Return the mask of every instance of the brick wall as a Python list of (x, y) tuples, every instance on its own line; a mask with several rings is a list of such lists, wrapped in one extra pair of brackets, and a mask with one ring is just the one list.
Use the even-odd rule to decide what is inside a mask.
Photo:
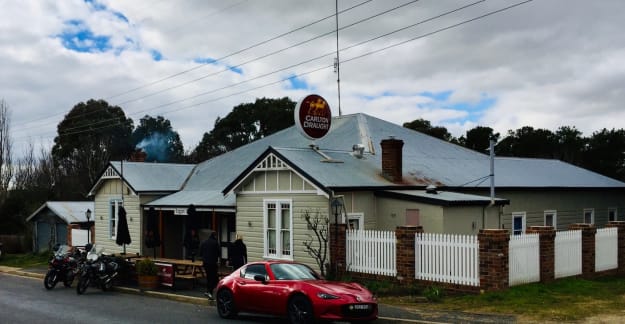
[(577, 223), (569, 226), (569, 230), (582, 230), (582, 276), (589, 277), (594, 276), (595, 268), (595, 236), (597, 231), (594, 224)]
[(553, 226), (531, 226), (526, 232), (527, 234), (536, 233), (539, 235), (539, 245), (540, 255), (539, 259), (540, 265), (540, 281), (544, 283), (555, 280), (555, 242), (556, 232)]
[(509, 254), (509, 232), (505, 229), (481, 229), (478, 234), (479, 250), (479, 260), (480, 288), (484, 291), (495, 291), (507, 289), (509, 285), (509, 268), (508, 264)]
[(605, 227), (614, 227), (618, 228), (618, 266), (617, 273), (621, 274), (625, 273), (625, 221), (610, 221)]

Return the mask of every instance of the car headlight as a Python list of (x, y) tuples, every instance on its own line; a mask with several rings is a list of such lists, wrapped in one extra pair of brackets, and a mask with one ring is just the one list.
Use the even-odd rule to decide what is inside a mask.
[(330, 294), (321, 292), (320, 291), (317, 295), (319, 298), (324, 299), (339, 299), (339, 297), (335, 295)]

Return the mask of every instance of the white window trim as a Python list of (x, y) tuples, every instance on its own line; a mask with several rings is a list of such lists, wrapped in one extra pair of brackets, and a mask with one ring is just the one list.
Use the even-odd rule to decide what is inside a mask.
[[(109, 236), (111, 240), (115, 240), (117, 231), (118, 221), (119, 218), (118, 215), (119, 206), (123, 206), (123, 200), (120, 198), (116, 199), (111, 199), (109, 202), (109, 216), (108, 220)], [(113, 207), (113, 211), (110, 210), (111, 207)], [(114, 221), (114, 227), (112, 224)]]
[[(264, 258), (272, 259), (293, 260), (294, 251), (293, 238), (293, 204), (291, 199), (263, 199), (263, 250)], [(271, 203), (276, 204), (277, 207), (284, 203), (288, 203), (290, 207), (289, 210), (289, 234), (290, 255), (286, 256), (282, 255), (282, 243), (281, 226), (282, 222), (276, 221), (276, 254), (269, 254), (267, 231), (268, 225), (268, 210), (267, 206)], [(279, 216), (282, 217), (282, 211)]]
[(347, 225), (352, 220), (356, 220), (358, 223), (358, 228), (362, 230), (364, 230), (364, 213), (360, 212), (358, 213), (347, 213), (347, 218), (346, 220), (344, 213), (343, 216), (343, 223)]
[(548, 214), (552, 214), (553, 216), (553, 225), (554, 229), (557, 229), (557, 211), (555, 210), (545, 210), (544, 213), (543, 223), (546, 227), (547, 226), (546, 222), (546, 218)]
[(515, 231), (514, 224), (514, 222), (515, 218), (520, 217), (522, 218), (522, 225), (521, 234), (525, 233), (526, 231), (526, 212), (513, 212), (512, 215), (512, 227), (511, 225), (512, 231), (513, 236)]
[(591, 220), (590, 224), (595, 224), (595, 212), (594, 208), (584, 208), (583, 213), (583, 217), (582, 222), (585, 223), (586, 223), (586, 213), (589, 212), (591, 213)]
[(618, 208), (616, 207), (609, 207), (608, 210), (608, 221), (610, 221), (609, 216), (610, 212), (613, 211), (614, 211), (614, 220), (612, 221), (617, 221), (618, 219)]

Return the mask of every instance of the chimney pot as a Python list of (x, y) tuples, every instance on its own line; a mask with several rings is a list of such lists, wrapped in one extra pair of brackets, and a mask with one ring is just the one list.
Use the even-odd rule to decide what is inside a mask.
[(145, 162), (147, 155), (148, 154), (143, 151), (144, 150), (138, 149), (131, 154), (130, 161), (133, 162)]

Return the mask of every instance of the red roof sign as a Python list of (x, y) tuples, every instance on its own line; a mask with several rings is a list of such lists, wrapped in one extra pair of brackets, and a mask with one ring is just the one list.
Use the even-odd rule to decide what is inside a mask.
[(322, 97), (315, 94), (311, 94), (300, 100), (296, 106), (294, 113), (295, 123), (304, 136), (312, 140), (319, 139), (325, 136), (329, 132), (332, 118), (330, 107), (326, 100)]

